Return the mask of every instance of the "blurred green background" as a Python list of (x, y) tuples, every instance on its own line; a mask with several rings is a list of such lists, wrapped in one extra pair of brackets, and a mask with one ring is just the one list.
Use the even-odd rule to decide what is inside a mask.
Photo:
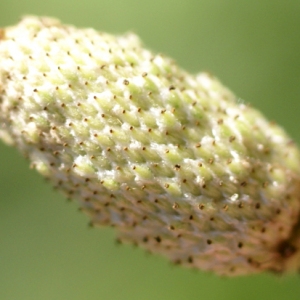
[[(115, 233), (110, 229), (89, 229), (87, 217), (77, 212), (76, 204), (69, 204), (34, 172), (29, 170), (28, 163), (14, 150), (0, 143), (0, 300), (7, 300), (119, 300), (125, 300), (234, 299), (291, 300), (300, 298), (300, 275), (279, 278), (264, 274), (255, 276), (227, 279), (217, 277), (213, 275), (170, 266), (166, 260), (156, 256), (149, 256), (142, 251), (128, 246), (117, 247), (114, 242)], [(299, 122), (300, 100), (300, 0), (251, 0), (155, 0), (147, 1), (89, 0), (81, 1), (1, 0), (0, 5), (0, 27), (16, 23), (23, 14), (33, 14), (54, 16), (68, 23), (83, 27), (92, 27), (112, 33), (135, 32), (139, 34), (147, 47), (171, 56), (183, 67), (192, 72), (207, 70), (214, 74), (240, 97), (242, 101), (249, 102), (260, 109), (271, 119), (283, 125), (293, 138), (300, 144)]]

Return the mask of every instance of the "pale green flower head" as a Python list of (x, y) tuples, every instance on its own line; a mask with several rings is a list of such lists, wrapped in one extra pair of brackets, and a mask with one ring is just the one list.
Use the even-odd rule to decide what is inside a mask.
[(114, 36), (91, 29), (78, 29), (50, 18), (29, 17), (24, 18), (18, 25), (2, 29), (0, 37), (0, 137), (7, 143), (15, 146), (31, 161), (31, 165), (70, 198), (77, 200), (82, 210), (90, 216), (92, 225), (108, 225), (116, 227), (120, 241), (134, 243), (152, 252), (164, 254), (174, 263), (226, 275), (238, 275), (267, 271), (282, 272), (298, 269), (300, 264), (298, 234), (300, 202), (299, 198), (300, 158), (298, 149), (280, 127), (267, 121), (257, 110), (238, 102), (236, 97), (215, 78), (207, 73), (191, 75), (181, 69), (171, 59), (144, 49), (139, 39), (133, 34)]

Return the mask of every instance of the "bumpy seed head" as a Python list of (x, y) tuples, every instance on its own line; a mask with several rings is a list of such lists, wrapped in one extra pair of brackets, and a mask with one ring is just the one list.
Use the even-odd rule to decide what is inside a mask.
[(146, 51), (134, 34), (116, 37), (90, 29), (77, 29), (50, 18), (25, 17), (17, 26), (2, 29), (0, 40), (0, 136), (6, 142), (14, 145), (31, 161), (34, 168), (50, 180), (70, 198), (75, 198), (79, 201), (81, 209), (89, 215), (94, 225), (111, 225), (117, 228), (120, 240), (135, 243), (153, 252), (164, 254), (175, 263), (228, 275), (253, 273), (267, 270), (281, 272), (299, 267), (299, 244), (298, 240), (300, 163), (299, 152), (282, 129), (266, 120), (258, 111), (237, 102), (234, 95), (208, 74), (191, 75), (182, 70), (171, 59)]

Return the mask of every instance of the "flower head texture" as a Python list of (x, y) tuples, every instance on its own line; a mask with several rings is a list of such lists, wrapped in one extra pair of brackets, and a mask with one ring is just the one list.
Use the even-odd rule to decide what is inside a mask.
[(15, 26), (1, 29), (0, 41), (0, 136), (3, 141), (18, 148), (36, 170), (48, 179), (69, 198), (77, 199), (81, 209), (90, 216), (92, 224), (115, 226), (120, 240), (136, 244), (152, 252), (166, 255), (173, 263), (230, 276), (268, 271), (281, 272), (297, 269), (300, 265), (298, 232), (300, 204), (300, 157), (298, 149), (280, 127), (267, 121), (257, 110), (238, 102), (236, 97), (215, 78), (208, 74), (191, 75), (180, 68), (170, 58), (145, 50), (135, 35), (114, 36), (91, 29), (78, 29), (50, 18), (41, 18), (28, 16)]

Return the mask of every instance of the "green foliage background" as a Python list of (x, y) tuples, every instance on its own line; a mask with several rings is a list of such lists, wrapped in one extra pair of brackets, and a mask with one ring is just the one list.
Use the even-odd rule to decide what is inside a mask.
[[(87, 218), (77, 211), (76, 204), (69, 204), (34, 172), (29, 170), (28, 163), (14, 150), (0, 143), (0, 300), (98, 300), (129, 300), (232, 299), (292, 300), (300, 297), (300, 274), (281, 278), (265, 274), (248, 277), (225, 279), (213, 275), (170, 266), (168, 262), (160, 257), (147, 255), (143, 251), (127, 246), (116, 247), (114, 243), (115, 232), (110, 229), (95, 230), (87, 227)], [(215, 74), (245, 102), (249, 102), (260, 109), (271, 119), (283, 125), (295, 141), (300, 144), (299, 124), (300, 96), (300, 0), (294, 0), (157, 0), (145, 1), (91, 0), (79, 1), (1, 0), (0, 5), (0, 26), (14, 25), (22, 14), (51, 15), (78, 26), (92, 27), (113, 33), (133, 31), (140, 35), (147, 47), (171, 56), (183, 67), (192, 72), (207, 70)]]

